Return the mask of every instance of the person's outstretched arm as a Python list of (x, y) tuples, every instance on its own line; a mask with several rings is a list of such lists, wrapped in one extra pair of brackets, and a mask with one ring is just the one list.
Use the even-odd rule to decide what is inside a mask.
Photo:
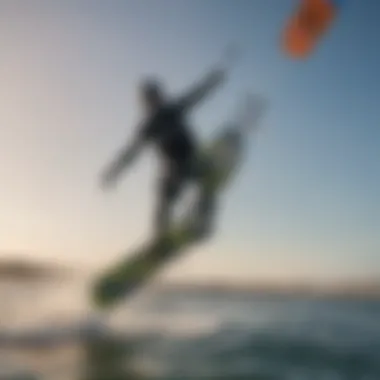
[(231, 67), (235, 62), (237, 57), (237, 52), (232, 45), (227, 49), (226, 49), (219, 64), (213, 69), (198, 83), (189, 91), (185, 95), (181, 96), (178, 104), (186, 110), (188, 110), (199, 104), (225, 81), (228, 72)]
[(225, 71), (219, 68), (211, 71), (198, 83), (189, 91), (179, 98), (179, 105), (185, 110), (189, 110), (191, 109), (200, 103), (206, 98), (218, 87), (224, 82), (226, 75)]
[(101, 187), (106, 188), (110, 187), (115, 184), (121, 173), (127, 169), (136, 159), (144, 146), (146, 141), (142, 134), (139, 133), (133, 140), (132, 142), (127, 145), (118, 153), (113, 161), (108, 165), (104, 171), (101, 176)]

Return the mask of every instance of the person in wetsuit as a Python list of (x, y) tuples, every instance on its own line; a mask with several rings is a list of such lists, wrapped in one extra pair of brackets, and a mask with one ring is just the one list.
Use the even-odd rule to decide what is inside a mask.
[(161, 158), (162, 168), (162, 175), (160, 179), (158, 191), (158, 202), (155, 219), (155, 233), (157, 237), (163, 234), (169, 228), (172, 208), (187, 183), (191, 180), (195, 180), (202, 175), (198, 159), (198, 145), (187, 122), (187, 115), (216, 88), (223, 82), (226, 76), (226, 68), (219, 67), (212, 70), (192, 89), (175, 100), (168, 100), (162, 85), (158, 80), (148, 80), (141, 84), (140, 95), (146, 114), (146, 118), (140, 124), (134, 139), (119, 154), (113, 162), (106, 169), (102, 176), (102, 186), (107, 188), (114, 184), (121, 173), (131, 164), (146, 145), (150, 143), (156, 147)]

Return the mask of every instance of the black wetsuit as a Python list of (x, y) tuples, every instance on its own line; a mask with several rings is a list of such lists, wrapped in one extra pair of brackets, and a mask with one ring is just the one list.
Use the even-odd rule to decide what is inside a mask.
[(170, 103), (159, 108), (141, 127), (139, 133), (142, 140), (147, 143), (152, 143), (156, 148), (161, 159), (162, 171), (159, 181), (158, 192), (158, 202), (155, 223), (155, 229), (157, 234), (162, 233), (168, 227), (170, 216), (171, 206), (181, 193), (188, 181), (197, 178), (201, 174), (197, 167), (197, 143), (195, 137), (186, 122), (186, 115), (187, 107), (179, 103)]
[(164, 106), (157, 110), (154, 115), (145, 122), (140, 131), (141, 137), (144, 141), (153, 143), (157, 149), (162, 161), (163, 169), (160, 190), (161, 196), (167, 198), (175, 198), (183, 183), (190, 175), (196, 157), (197, 145), (194, 137), (186, 122), (186, 108), (177, 104), (173, 103)]
[(224, 80), (224, 72), (217, 69), (210, 73), (190, 91), (175, 102), (167, 103), (160, 107), (140, 125), (136, 138), (120, 152), (105, 173), (105, 183), (112, 181), (133, 161), (137, 154), (146, 143), (151, 143), (157, 148), (162, 160), (163, 170), (158, 189), (159, 196), (155, 224), (156, 233), (160, 234), (166, 230), (169, 224), (171, 207), (188, 180), (198, 178), (203, 175), (205, 166), (200, 164), (197, 155), (198, 145), (187, 124), (186, 119), (187, 114), (216, 87)]
[[(186, 121), (187, 114), (216, 87), (224, 80), (224, 72), (216, 70), (208, 74), (202, 81), (186, 94), (178, 99), (176, 102), (167, 103), (161, 107), (143, 123), (139, 130), (139, 140), (143, 142), (152, 143), (157, 149), (161, 157), (163, 168), (158, 190), (158, 205), (156, 213), (155, 224), (156, 234), (160, 234), (168, 228), (171, 217), (171, 207), (189, 180), (199, 179), (204, 173), (204, 166), (199, 164), (197, 156), (198, 145)], [(210, 206), (200, 206), (205, 209)], [(208, 201), (203, 203), (211, 204)]]

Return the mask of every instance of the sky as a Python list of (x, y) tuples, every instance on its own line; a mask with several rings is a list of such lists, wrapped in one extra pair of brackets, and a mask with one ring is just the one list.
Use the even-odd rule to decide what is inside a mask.
[(125, 176), (114, 193), (103, 193), (98, 186), (99, 173), (113, 155), (133, 134), (140, 115), (135, 86), (143, 76), (155, 74), (161, 77), (173, 95), (185, 90), (217, 62), (226, 45), (234, 41), (242, 47), (243, 55), (223, 87), (191, 116), (191, 123), (200, 139), (208, 139), (233, 112), (240, 95), (248, 91), (264, 94), (270, 101), (270, 110), (263, 121), (260, 133), (249, 142), (249, 154), (240, 174), (223, 197), (214, 238), (168, 268), (163, 275), (178, 279), (203, 279), (222, 278), (233, 281), (296, 279), (323, 281), (334, 279), (380, 277), (380, 110), (378, 106), (380, 91), (379, 69), (380, 61), (378, 12), (380, 5), (376, 0), (343, 2), (338, 18), (316, 52), (307, 61), (294, 61), (285, 55), (279, 45), (281, 32), (297, 1), (287, 0), (162, 0), (158, 1), (140, 0), (0, 0), (0, 43), (2, 47), (0, 65), (0, 150), (3, 158), (0, 163), (0, 256), (24, 255), (83, 266), (102, 266), (129, 252), (149, 238), (155, 201), (155, 188), (159, 167), (153, 151), (149, 150)]

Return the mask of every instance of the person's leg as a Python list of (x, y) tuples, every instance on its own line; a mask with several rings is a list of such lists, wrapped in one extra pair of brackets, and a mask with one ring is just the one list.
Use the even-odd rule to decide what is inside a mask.
[(175, 167), (170, 167), (160, 181), (160, 185), (158, 195), (158, 203), (157, 205), (154, 223), (155, 236), (158, 237), (162, 236), (169, 229), (172, 217), (173, 208), (177, 199), (181, 192), (183, 186), (183, 182), (178, 172)]
[(214, 228), (214, 223), (217, 201), (217, 194), (213, 191), (212, 187), (208, 186), (207, 181), (208, 178), (211, 174), (212, 169), (210, 161), (199, 160), (195, 166), (194, 177), (198, 187), (198, 197), (194, 211), (193, 217), (196, 239), (201, 240), (208, 238), (212, 235)]
[(199, 195), (197, 215), (197, 225), (198, 223), (197, 232), (197, 240), (203, 240), (211, 237), (214, 231), (215, 223), (215, 218), (217, 203), (217, 198), (215, 193), (202, 188)]

